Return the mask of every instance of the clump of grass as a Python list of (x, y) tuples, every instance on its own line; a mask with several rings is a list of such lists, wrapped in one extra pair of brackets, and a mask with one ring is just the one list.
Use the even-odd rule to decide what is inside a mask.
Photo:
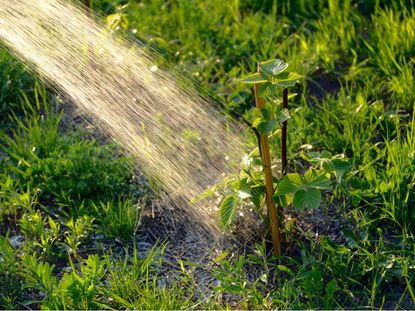
[(96, 213), (95, 215), (104, 234), (115, 237), (123, 241), (128, 242), (134, 237), (139, 225), (140, 217), (140, 207), (132, 202), (127, 200), (125, 201), (109, 202), (97, 204), (93, 204), (93, 207)]
[[(119, 155), (114, 146), (110, 145), (101, 146), (96, 140), (80, 140), (79, 133), (63, 135), (60, 130), (61, 113), (57, 111), (56, 104), (48, 102), (44, 88), (37, 86), (35, 102), (31, 103), (26, 96), (25, 120), (15, 119), (17, 126), (10, 135), (5, 133), (1, 134), (1, 148), (8, 156), (5, 162), (5, 169), (11, 173), (19, 183), (33, 189), (38, 189), (38, 198), (43, 202), (54, 200), (59, 203), (68, 204), (78, 204), (84, 200), (97, 200), (101, 198), (108, 198), (119, 197), (128, 192), (131, 175), (129, 168), (129, 161), (126, 157)], [(45, 114), (39, 114), (42, 108)]]

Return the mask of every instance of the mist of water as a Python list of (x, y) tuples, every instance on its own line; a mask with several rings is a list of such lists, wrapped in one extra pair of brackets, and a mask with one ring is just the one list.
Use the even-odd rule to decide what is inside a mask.
[[(176, 201), (186, 204), (233, 169), (233, 165), (243, 153), (241, 139), (235, 134), (235, 127), (228, 122), (225, 127), (224, 119), (213, 105), (198, 96), (191, 89), (178, 86), (178, 76), (158, 69), (150, 54), (125, 39), (117, 38), (105, 28), (100, 26), (79, 7), (67, 0), (0, 0), (0, 40), (59, 91), (69, 96), (74, 104), (83, 111), (130, 153), (137, 157), (141, 167), (161, 182)], [(218, 232), (216, 217), (204, 203), (189, 205), (190, 214), (212, 232)]]

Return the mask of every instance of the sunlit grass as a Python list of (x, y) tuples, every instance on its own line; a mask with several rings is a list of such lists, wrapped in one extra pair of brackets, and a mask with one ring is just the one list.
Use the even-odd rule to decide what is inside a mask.
[[(129, 23), (125, 33), (138, 39), (161, 55), (159, 66), (172, 67), (191, 76), (195, 84), (223, 104), (225, 110), (233, 115), (247, 114), (254, 101), (251, 89), (238, 83), (238, 78), (254, 70), (256, 61), (273, 58), (285, 58), (292, 69), (308, 77), (300, 87), (290, 122), (289, 141), (289, 166), (302, 169), (304, 152), (326, 150), (334, 154), (344, 153), (352, 162), (352, 171), (344, 176), (344, 185), (334, 191), (328, 201), (339, 209), (347, 224), (340, 229), (343, 238), (340, 242), (304, 233), (293, 252), (279, 261), (266, 257), (266, 247), (261, 245), (247, 256), (226, 256), (205, 269), (219, 281), (206, 284), (207, 289), (201, 290), (186, 267), (177, 264), (175, 277), (165, 280), (160, 267), (161, 249), (155, 248), (142, 260), (132, 245), (139, 218), (138, 210), (127, 198), (132, 196), (128, 187), (127, 159), (116, 156), (111, 147), (81, 140), (82, 135), (62, 132), (59, 128), (59, 108), (43, 115), (27, 106), (35, 100), (33, 78), (4, 50), (0, 56), (0, 105), (3, 128), (0, 162), (0, 218), (3, 222), (0, 240), (0, 308), (24, 307), (75, 308), (131, 308), (144, 309), (171, 308), (366, 308), (414, 308), (415, 216), (414, 208), (415, 140), (414, 105), (415, 14), (410, 1), (391, 1), (390, 5), (377, 5), (378, 1), (277, 1), (172, 1), (157, 0), (144, 2), (130, 1), (125, 10)], [(129, 251), (121, 256), (110, 252), (90, 255), (85, 249), (95, 233), (121, 242)], [(93, 5), (105, 14), (114, 13), (120, 1), (96, 1)], [(8, 240), (11, 235), (23, 235), (21, 246), (11, 246)], [(270, 149), (279, 157), (279, 140)], [(13, 111), (17, 115), (11, 119), (5, 116)], [(24, 91), (28, 100), (24, 100), (20, 90)]]

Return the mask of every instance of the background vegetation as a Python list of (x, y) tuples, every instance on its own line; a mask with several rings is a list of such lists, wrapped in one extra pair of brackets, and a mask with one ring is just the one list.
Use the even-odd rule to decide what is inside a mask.
[[(158, 244), (143, 258), (135, 242), (140, 215), (138, 203), (147, 201), (149, 191), (136, 183), (130, 169), (131, 159), (116, 152), (115, 147), (96, 140), (85, 130), (69, 126), (62, 121), (66, 105), (3, 47), (0, 51), (0, 269), (0, 308), (98, 309), (102, 308), (173, 309), (186, 308), (415, 308), (415, 124), (413, 110), (415, 99), (415, 12), (412, 1), (305, 0), (281, 1), (262, 0), (202, 1), (173, 0), (129, 1), (93, 0), (93, 7), (103, 24), (118, 15), (126, 21), (116, 31), (141, 41), (145, 47), (159, 52), (160, 66), (172, 67), (193, 77), (196, 86), (211, 96), (230, 115), (248, 117), (254, 102), (252, 88), (237, 82), (241, 77), (255, 70), (257, 61), (278, 58), (285, 59), (293, 70), (307, 77), (298, 87), (298, 96), (290, 104), (295, 110), (290, 121), (289, 142), (289, 166), (291, 171), (304, 170), (304, 159), (323, 162), (332, 155), (343, 154), (350, 160), (352, 167), (339, 186), (325, 194), (326, 199), (314, 215), (319, 215), (323, 224), (308, 230), (301, 224), (310, 220), (307, 213), (292, 214), (293, 241), (288, 241), (280, 259), (267, 256), (266, 245), (260, 242), (250, 253), (233, 255), (226, 252), (205, 268), (216, 280), (201, 286), (196, 279), (197, 265), (178, 262), (173, 274), (163, 274), (163, 244)], [(271, 141), (272, 152), (278, 156), (279, 142), (277, 137)], [(325, 221), (334, 216), (334, 222)]]

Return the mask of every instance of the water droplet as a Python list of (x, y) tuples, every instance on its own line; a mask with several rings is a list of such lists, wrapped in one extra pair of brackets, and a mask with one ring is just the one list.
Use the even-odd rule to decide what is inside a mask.
[(137, 29), (133, 29), (132, 31), (134, 35), (135, 34), (137, 33)]
[(150, 71), (153, 72), (157, 71), (158, 69), (159, 68), (155, 65), (154, 65), (150, 67)]

